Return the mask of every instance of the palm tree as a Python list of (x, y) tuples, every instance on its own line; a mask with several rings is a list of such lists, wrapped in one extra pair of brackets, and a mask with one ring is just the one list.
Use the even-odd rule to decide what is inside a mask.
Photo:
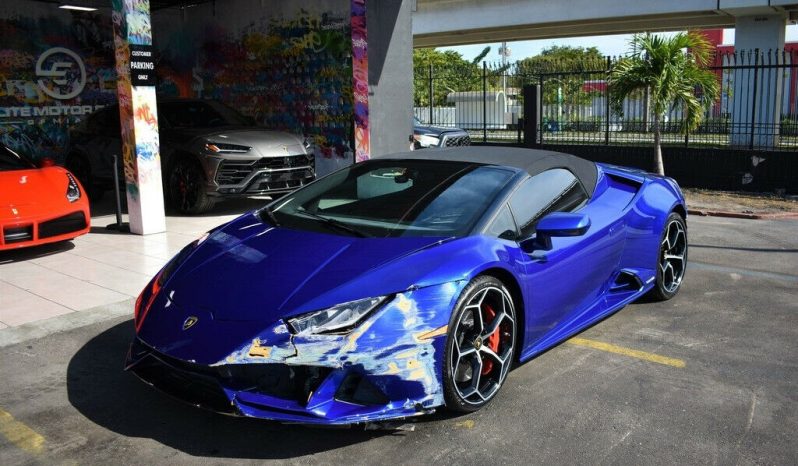
[(617, 62), (610, 72), (608, 81), (610, 96), (610, 102), (615, 113), (623, 115), (622, 107), (624, 99), (635, 91), (648, 89), (651, 96), (655, 150), (655, 169), (657, 173), (664, 174), (664, 169), (661, 148), (660, 122), (668, 110), (676, 106), (680, 106), (685, 116), (680, 129), (684, 132), (694, 130), (700, 123), (704, 113), (719, 96), (719, 88), (716, 75), (707, 69), (714, 51), (711, 43), (700, 33), (691, 31), (687, 33), (679, 33), (671, 37), (656, 36), (649, 33), (635, 35), (630, 43), (633, 51)]

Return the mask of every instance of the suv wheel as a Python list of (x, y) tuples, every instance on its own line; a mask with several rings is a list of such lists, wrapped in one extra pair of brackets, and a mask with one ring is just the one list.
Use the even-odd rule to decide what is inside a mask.
[(204, 177), (201, 170), (195, 162), (184, 158), (176, 162), (169, 176), (169, 184), (168, 193), (171, 206), (181, 213), (188, 214), (197, 214), (202, 213), (210, 209), (213, 205), (213, 199), (210, 198), (205, 191), (205, 186)]

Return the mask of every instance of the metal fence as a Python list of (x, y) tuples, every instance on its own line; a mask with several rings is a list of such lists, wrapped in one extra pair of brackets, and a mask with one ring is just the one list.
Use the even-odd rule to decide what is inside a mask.
[[(573, 144), (638, 145), (653, 144), (651, 99), (645, 89), (625, 99), (621, 115), (610, 111), (606, 78), (617, 60), (608, 57), (601, 60), (573, 62), (545, 62), (526, 67), (523, 61), (509, 66), (489, 64), (438, 69), (428, 66), (416, 67), (414, 78), (416, 87), (414, 115), (424, 123), (441, 126), (461, 127), (469, 131), (475, 142), (523, 142), (523, 87), (529, 85), (540, 85), (538, 144)], [(672, 106), (661, 124), (662, 144), (692, 147), (730, 147), (761, 150), (798, 150), (798, 51), (762, 51), (756, 50), (717, 55), (710, 69), (716, 74), (720, 88), (720, 98), (707, 110), (699, 127), (688, 133), (681, 131), (685, 112), (678, 106)]]

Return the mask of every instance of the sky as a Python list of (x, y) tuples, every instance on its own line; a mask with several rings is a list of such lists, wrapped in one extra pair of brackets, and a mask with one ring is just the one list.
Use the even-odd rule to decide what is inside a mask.
[[(543, 49), (554, 45), (563, 46), (567, 45), (579, 47), (587, 47), (596, 46), (602, 54), (614, 56), (624, 54), (628, 49), (628, 44), (632, 34), (613, 35), (552, 39), (511, 42), (507, 44), (511, 54), (507, 61), (512, 62), (539, 54)], [(446, 47), (440, 47), (439, 50), (454, 50), (462, 54), (463, 58), (470, 60), (477, 56), (487, 44), (491, 46), (491, 50), (486, 60), (500, 62), (501, 58), (498, 54), (501, 43), (486, 44)], [(798, 25), (788, 25), (786, 32), (786, 42), (798, 42)], [(724, 30), (724, 44), (734, 44), (734, 28)], [(676, 33), (660, 33), (666, 35), (671, 35)]]

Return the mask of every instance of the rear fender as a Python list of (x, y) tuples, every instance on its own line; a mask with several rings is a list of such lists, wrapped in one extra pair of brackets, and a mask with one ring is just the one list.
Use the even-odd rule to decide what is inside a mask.
[(627, 243), (621, 263), (625, 267), (647, 269), (656, 269), (660, 235), (670, 212), (680, 208), (686, 211), (683, 197), (676, 184), (663, 177), (649, 176), (641, 189), (641, 193), (636, 197), (633, 207), (626, 213), (627, 235)]

